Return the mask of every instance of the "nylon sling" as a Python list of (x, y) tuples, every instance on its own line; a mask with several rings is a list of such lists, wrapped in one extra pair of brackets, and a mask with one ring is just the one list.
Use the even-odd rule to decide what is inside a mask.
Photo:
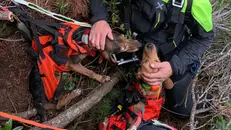
[[(168, 43), (164, 43), (160, 45), (160, 50), (162, 51), (163, 55), (165, 55), (172, 51), (181, 43), (183, 39), (182, 38), (185, 34), (186, 31), (190, 36), (190, 32), (188, 28), (184, 25), (184, 21), (185, 15), (190, 15), (191, 11), (192, 5), (193, 0), (187, 0), (187, 4), (186, 11), (185, 13), (181, 12), (182, 7), (173, 6), (173, 2), (175, 2), (174, 6), (175, 5), (179, 5), (183, 1), (184, 2), (183, 5), (185, 4), (184, 0), (169, 0), (168, 4), (172, 7), (172, 11), (169, 11), (170, 13), (166, 15), (169, 15), (170, 19), (168, 22), (171, 22), (175, 24), (174, 31), (173, 39), (172, 41)], [(130, 3), (131, 5), (131, 0), (125, 0), (124, 12), (124, 22), (125, 28), (126, 30), (131, 29), (131, 10)], [(138, 37), (142, 42), (142, 39), (143, 41), (145, 36), (149, 36), (152, 32), (146, 32), (148, 33), (138, 34), (137, 38)]]
[[(173, 7), (172, 0), (170, 0), (169, 3), (170, 4), (172, 4), (172, 9), (170, 21), (171, 22), (175, 23), (175, 28), (174, 32), (173, 39), (171, 42), (162, 44), (160, 47), (160, 51), (161, 49), (164, 56), (165, 55), (174, 50), (184, 39), (181, 38), (184, 37), (185, 33), (185, 32), (190, 33), (188, 28), (185, 24), (184, 26), (184, 21), (185, 15), (190, 15), (192, 6), (192, 0), (186, 0), (188, 1), (186, 11), (185, 13), (181, 12), (181, 10), (182, 8), (174, 6)], [(178, 3), (182, 3), (180, 2), (184, 0), (178, 0)]]

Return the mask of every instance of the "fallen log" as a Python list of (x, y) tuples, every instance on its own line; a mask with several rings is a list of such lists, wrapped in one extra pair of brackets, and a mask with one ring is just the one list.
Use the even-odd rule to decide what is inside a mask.
[(69, 103), (70, 101), (77, 97), (81, 95), (82, 91), (82, 90), (77, 88), (77, 89), (74, 90), (70, 93), (61, 98), (58, 102), (56, 106), (56, 110), (57, 108), (58, 110)]
[[(35, 116), (37, 113), (36, 109), (30, 109), (24, 112), (19, 113), (15, 113), (11, 114), (25, 119), (30, 119), (30, 118)], [(9, 120), (9, 119), (2, 117), (0, 117), (0, 120), (4, 121)]]
[[(86, 112), (100, 101), (103, 97), (109, 93), (112, 89), (119, 81), (122, 76), (121, 75), (118, 71), (117, 73), (114, 73), (111, 77), (111, 81), (109, 81), (103, 84), (96, 87), (93, 91), (89, 93), (87, 97), (86, 97), (80, 101), (73, 105), (65, 111), (59, 114), (59, 115), (48, 121), (43, 123), (54, 127), (63, 128), (73, 121), (76, 117), (81, 115), (85, 112)], [(34, 127), (29, 130), (40, 130), (40, 128)]]

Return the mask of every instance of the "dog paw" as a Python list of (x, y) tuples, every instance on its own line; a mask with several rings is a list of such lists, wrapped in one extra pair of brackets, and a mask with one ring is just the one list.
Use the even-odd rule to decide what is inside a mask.
[(99, 82), (103, 83), (111, 80), (110, 76), (102, 76), (101, 81)]

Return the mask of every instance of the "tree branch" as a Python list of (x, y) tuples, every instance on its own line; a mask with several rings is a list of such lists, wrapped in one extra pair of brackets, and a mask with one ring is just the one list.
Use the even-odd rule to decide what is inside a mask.
[[(63, 128), (74, 120), (77, 116), (81, 115), (85, 112), (86, 112), (95, 105), (107, 94), (112, 90), (113, 86), (117, 84), (122, 76), (121, 75), (118, 71), (117, 73), (113, 74), (112, 79), (111, 81), (107, 82), (102, 85), (100, 85), (97, 87), (85, 98), (73, 105), (68, 109), (52, 119), (46, 122), (43, 123), (49, 125), (56, 127)], [(35, 127), (31, 129), (29, 130), (38, 130), (41, 128), (37, 128)]]

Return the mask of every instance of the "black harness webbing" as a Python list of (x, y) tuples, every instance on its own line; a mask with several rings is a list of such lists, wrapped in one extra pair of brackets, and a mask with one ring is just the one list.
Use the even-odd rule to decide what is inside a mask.
[(131, 28), (131, 22), (130, 24), (131, 20), (130, 22), (131, 18), (131, 0), (125, 0), (123, 1), (124, 7), (124, 26), (125, 30), (130, 30)]
[[(185, 2), (183, 3), (182, 7), (178, 6), (173, 6), (173, 0), (168, 0), (170, 1), (166, 4), (169, 5), (171, 9), (167, 15), (170, 17), (168, 22), (172, 23), (171, 26), (174, 26), (175, 30), (174, 28), (173, 40), (170, 42), (161, 44), (160, 49), (164, 55), (170, 52), (176, 48), (184, 39), (181, 38), (185, 35), (185, 33), (188, 29), (186, 25), (184, 25), (185, 14), (186, 15), (190, 15), (192, 6), (192, 1), (194, 0), (187, 0), (187, 7), (185, 13), (181, 12), (181, 10), (183, 7), (184, 6)], [(124, 5), (124, 21), (125, 29), (130, 29), (131, 27), (131, 0), (125, 0)], [(148, 33), (138, 34), (137, 38), (141, 40), (144, 40), (144, 37), (148, 37), (150, 34), (150, 32), (146, 32)], [(175, 0), (176, 5), (180, 5), (181, 4), (183, 0)], [(133, 0), (132, 2), (134, 2)]]
[[(178, 7), (174, 6), (172, 4), (172, 0), (168, 1), (170, 2), (168, 3), (172, 5), (172, 7), (172, 12), (169, 12), (171, 15), (170, 21), (169, 22), (176, 24), (171, 26), (176, 26), (173, 28), (175, 28), (172, 41), (168, 43), (165, 43), (160, 46), (160, 50), (161, 50), (163, 55), (165, 55), (174, 50), (184, 39), (185, 32), (190, 33), (188, 32), (188, 28), (184, 23), (185, 15), (190, 15), (192, 6), (192, 0), (187, 0), (187, 6), (186, 11), (185, 13), (181, 12), (182, 7)], [(183, 1), (181, 0), (177, 0), (177, 3), (181, 3)]]

